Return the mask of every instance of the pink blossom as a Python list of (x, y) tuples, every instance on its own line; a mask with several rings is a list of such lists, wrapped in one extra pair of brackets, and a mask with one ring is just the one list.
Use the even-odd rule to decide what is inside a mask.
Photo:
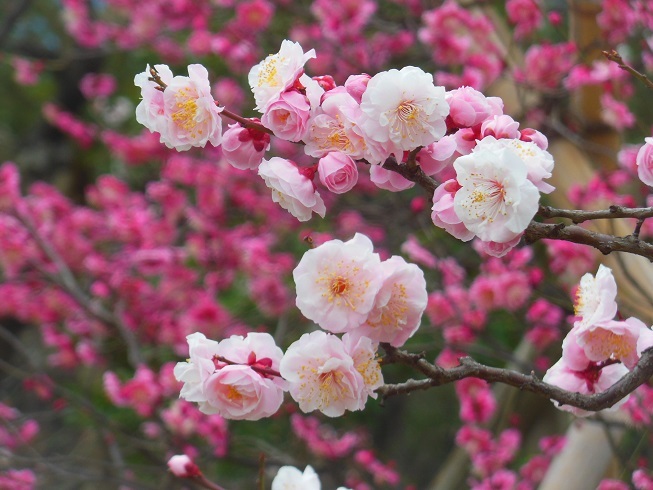
[(169, 469), (176, 477), (185, 478), (192, 478), (200, 475), (201, 473), (198, 467), (186, 454), (182, 455), (177, 455), (173, 456), (169, 459), (167, 464)]
[(20, 186), (20, 175), (17, 166), (12, 162), (2, 162), (0, 166), (0, 212), (6, 212), (13, 208), (18, 202), (21, 197)]
[(371, 78), (363, 95), (360, 107), (366, 117), (362, 125), (368, 139), (379, 143), (389, 152), (399, 156), (420, 146), (426, 146), (444, 136), (446, 132), (445, 118), (449, 113), (449, 107), (445, 99), (444, 87), (436, 87), (433, 83), (433, 76), (416, 67), (408, 66), (399, 70), (395, 69), (377, 74)]
[(382, 376), (379, 364), (375, 359), (376, 345), (370, 340), (363, 337), (356, 341), (346, 333), (342, 340), (335, 336), (319, 330), (304, 335), (287, 349), (280, 368), (281, 375), (288, 381), (290, 394), (303, 412), (310, 412), (317, 409), (329, 417), (341, 416), (347, 410), (354, 411), (363, 409), (368, 396), (377, 397), (373, 390), (382, 384)]
[(222, 135), (222, 121), (220, 115), (222, 109), (215, 104), (211, 92), (207, 69), (203, 65), (193, 64), (188, 66), (189, 77), (181, 76), (176, 76), (169, 81), (163, 93), (163, 103), (165, 114), (165, 126), (161, 128), (161, 142), (170, 148), (174, 148), (180, 151), (188, 150), (192, 147), (205, 147), (207, 141), (216, 147), (221, 143)]
[(280, 94), (278, 98), (268, 104), (265, 108), (261, 121), (263, 125), (274, 132), (275, 136), (289, 141), (296, 142), (302, 140), (306, 131), (311, 108), (306, 97), (297, 91), (288, 91)]
[(497, 149), (484, 147), (467, 155), (458, 158), (454, 165), (461, 188), (456, 193), (454, 199), (454, 210), (467, 229), (476, 234), (483, 241), (505, 243), (515, 240), (526, 228), (537, 211), (539, 202), (539, 191), (527, 178), (527, 167), (521, 158), (514, 152), (508, 148)]
[(238, 124), (229, 125), (229, 129), (223, 134), (222, 149), (222, 153), (225, 160), (234, 167), (242, 170), (253, 169), (257, 168), (260, 164), (266, 151), (270, 148), (270, 135), (254, 128), (245, 128)]
[(462, 128), (465, 127), (470, 128), (477, 125), (492, 116), (497, 116), (502, 114), (503, 101), (497, 97), (488, 98), (480, 92), (470, 87), (461, 87), (446, 93), (446, 99), (450, 107), (450, 111), (449, 118), (454, 127)]
[(589, 273), (585, 274), (581, 279), (579, 287), (576, 294), (576, 300), (574, 306), (575, 314), (580, 317), (579, 326), (583, 328), (588, 327), (600, 323), (611, 321), (616, 314), (617, 310), (616, 298), (617, 290), (617, 286), (611, 269), (600, 264), (596, 276)]
[(526, 128), (520, 131), (520, 135), (519, 140), (527, 142), (531, 142), (537, 145), (541, 150), (547, 150), (548, 146), (548, 140), (545, 135), (538, 131), (530, 128)]
[(653, 186), (653, 137), (647, 137), (645, 140), (645, 144), (641, 147), (637, 153), (636, 160), (638, 178), (647, 185)]
[(207, 339), (203, 334), (197, 333), (188, 336), (190, 359), (186, 362), (178, 362), (174, 369), (175, 378), (185, 383), (179, 396), (189, 401), (199, 402), (200, 411), (207, 414), (218, 414), (228, 419), (243, 420), (255, 420), (272, 415), (277, 411), (283, 400), (283, 392), (286, 386), (286, 382), (276, 375), (283, 354), (269, 334), (253, 332), (244, 337), (235, 335), (218, 343)]
[(311, 219), (313, 212), (324, 218), (326, 212), (326, 208), (321, 197), (315, 188), (311, 178), (307, 177), (293, 162), (278, 157), (274, 157), (269, 160), (263, 160), (258, 169), (258, 173), (264, 180), (266, 184), (272, 191), (272, 200), (288, 211), (300, 221), (307, 221)]
[(448, 169), (453, 172), (452, 163), (460, 154), (457, 153), (458, 143), (455, 135), (446, 135), (438, 141), (431, 144), (421, 149), (417, 156), (417, 160), (420, 166), (425, 173), (430, 176), (437, 175), (440, 180), (443, 180), (442, 174)]
[(427, 297), (426, 284), (423, 272), (416, 265), (406, 263), (402, 257), (394, 256), (381, 263), (379, 269), (383, 283), (375, 298), (373, 307), (364, 323), (354, 331), (356, 335), (362, 335), (378, 342), (386, 342), (396, 347), (400, 347), (416, 332), (420, 325), (422, 316), (427, 304)]
[(413, 262), (416, 262), (430, 268), (435, 268), (437, 264), (437, 259), (427, 248), (423, 247), (417, 238), (412, 234), (407, 236), (407, 240), (402, 244), (401, 249), (402, 253), (406, 254)]
[(601, 3), (601, 10), (597, 17), (597, 23), (607, 37), (609, 44), (616, 45), (624, 42), (633, 31), (638, 21), (638, 15), (632, 3), (626, 0), (603, 0)]
[(499, 258), (505, 256), (517, 246), (521, 240), (522, 234), (520, 233), (510, 240), (506, 242), (485, 241), (478, 239), (473, 242), (473, 245), (476, 251), (481, 254), (485, 254), (489, 256)]
[(295, 467), (289, 466), (284, 466), (279, 469), (272, 482), (271, 490), (321, 490), (321, 484), (317, 474), (310, 465), (305, 468), (303, 473)]
[(89, 73), (84, 76), (80, 82), (80, 90), (87, 99), (100, 98), (104, 98), (113, 94), (118, 86), (115, 78), (113, 75), (105, 73)]
[[(563, 343), (563, 357), (548, 370), (543, 378), (544, 382), (557, 386), (568, 391), (584, 394), (591, 394), (603, 392), (628, 373), (628, 369), (622, 364), (615, 364), (603, 365), (589, 360), (578, 343), (572, 329)], [(554, 405), (562, 410), (568, 411), (580, 417), (591, 415), (591, 412), (567, 405), (562, 405), (554, 401)], [(628, 399), (625, 398), (612, 407), (608, 411), (615, 410)]]
[(281, 94), (290, 88), (303, 73), (304, 64), (310, 59), (315, 57), (315, 50), (312, 49), (305, 53), (299, 43), (294, 43), (288, 40), (284, 40), (278, 53), (269, 56), (251, 69), (248, 76), (249, 84), (253, 91), (256, 103), (256, 110), (263, 112), (270, 103), (278, 99)]
[(263, 31), (267, 28), (274, 16), (275, 7), (272, 3), (266, 0), (248, 0), (250, 1), (241, 2), (236, 5), (236, 20), (244, 31), (258, 32)]
[(297, 293), (296, 303), (302, 314), (325, 329), (335, 333), (349, 331), (365, 322), (374, 305), (375, 298), (382, 285), (379, 255), (373, 252), (373, 243), (364, 235), (357, 233), (352, 239), (346, 242), (331, 240), (313, 249), (306, 252), (293, 272)]
[(620, 480), (612, 479), (603, 479), (599, 484), (595, 490), (630, 490), (630, 486), (624, 482)]
[(609, 125), (620, 131), (634, 126), (636, 121), (634, 115), (625, 103), (616, 99), (609, 93), (602, 94), (600, 99), (602, 108), (601, 116), (604, 122)]
[(515, 70), (515, 78), (518, 82), (527, 84), (537, 89), (544, 91), (551, 91), (557, 89), (560, 85), (563, 78), (567, 76), (574, 65), (577, 52), (574, 43), (549, 44), (539, 44), (529, 47), (524, 58), (524, 68)]
[(335, 151), (336, 152), (330, 152), (319, 160), (318, 165), (318, 172), (320, 180), (325, 187), (330, 191), (337, 194), (342, 194), (352, 189), (358, 181), (358, 170), (355, 162), (347, 155), (343, 153)]

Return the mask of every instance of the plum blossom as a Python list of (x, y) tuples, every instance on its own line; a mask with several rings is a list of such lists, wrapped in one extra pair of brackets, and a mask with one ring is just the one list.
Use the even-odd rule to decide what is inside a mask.
[(277, 99), (271, 102), (266, 106), (265, 111), (261, 119), (263, 125), (274, 132), (275, 136), (292, 142), (296, 142), (302, 140), (306, 131), (311, 108), (306, 96), (296, 91), (288, 91), (282, 93)]
[(590, 361), (598, 362), (613, 359), (619, 360), (629, 369), (633, 369), (637, 363), (643, 350), (653, 346), (653, 332), (639, 319), (632, 317), (622, 321), (613, 320), (597, 324), (592, 324), (584, 328), (580, 326), (575, 334), (577, 343), (583, 348), (585, 354)]
[(189, 77), (181, 76), (174, 77), (166, 65), (154, 65), (166, 87), (162, 93), (159, 86), (150, 80), (149, 65), (146, 71), (135, 76), (135, 84), (141, 88), (142, 100), (137, 107), (136, 112), (137, 120), (151, 131), (160, 133), (160, 142), (179, 151), (184, 151), (194, 147), (205, 147), (207, 142), (217, 147), (222, 141), (222, 125), (220, 114), (222, 110), (214, 102), (206, 68), (198, 64), (188, 65)]
[(223, 158), (232, 166), (241, 170), (254, 169), (259, 166), (265, 153), (270, 145), (270, 135), (254, 128), (246, 128), (237, 123), (229, 126), (229, 129), (223, 134), (222, 151)]
[(409, 151), (421, 146), (427, 146), (445, 135), (446, 131), (445, 119), (449, 112), (449, 106), (445, 99), (445, 91), (443, 87), (436, 87), (433, 82), (433, 76), (416, 67), (408, 66), (398, 70), (394, 69), (379, 73), (370, 79), (363, 95), (360, 107), (366, 118), (362, 124), (368, 139), (381, 143), (388, 152), (401, 156), (404, 151)]
[[(543, 378), (545, 382), (569, 391), (588, 395), (602, 392), (610, 387), (628, 373), (628, 369), (622, 364), (607, 364), (590, 361), (577, 341), (574, 330), (572, 330), (563, 343), (563, 357), (547, 371)], [(588, 416), (594, 413), (579, 408), (561, 404), (553, 400), (554, 405), (562, 410), (568, 411), (580, 417)], [(610, 408), (605, 410), (611, 411), (624, 404), (628, 397), (626, 397)]]
[(319, 160), (318, 165), (318, 172), (320, 180), (325, 187), (336, 194), (342, 194), (352, 189), (358, 181), (358, 170), (355, 162), (346, 154), (339, 152), (330, 152)]
[(580, 327), (590, 326), (595, 324), (612, 320), (617, 312), (616, 296), (617, 292), (617, 286), (614, 277), (610, 268), (606, 267), (601, 264), (595, 277), (589, 273), (585, 274), (581, 279), (579, 287), (577, 291), (574, 307), (575, 314), (581, 318), (578, 323)]
[(641, 147), (637, 153), (636, 160), (637, 170), (638, 176), (642, 182), (649, 186), (653, 186), (653, 137), (647, 137), (645, 140), (645, 144)]
[(390, 170), (388, 170), (379, 165), (370, 165), (370, 180), (379, 188), (393, 192), (399, 192), (413, 187), (415, 183), (405, 178), (399, 174)]
[(190, 478), (198, 476), (201, 474), (199, 469), (195, 463), (191, 459), (191, 458), (184, 454), (185, 455), (176, 455), (171, 457), (168, 461), (167, 465), (169, 469), (176, 477), (185, 478)]
[(272, 200), (288, 211), (300, 221), (307, 221), (311, 219), (313, 211), (324, 218), (326, 212), (326, 208), (311, 179), (304, 174), (293, 162), (279, 157), (274, 157), (269, 160), (263, 160), (258, 169), (258, 173), (264, 180), (266, 184), (272, 191)]
[(535, 185), (527, 178), (528, 170), (523, 160), (509, 148), (495, 148), (481, 147), (470, 154), (459, 157), (454, 164), (457, 175), (457, 180), (461, 187), (456, 193), (454, 199), (454, 211), (468, 230), (474, 233), (483, 241), (503, 243), (513, 240), (524, 231), (537, 211), (539, 200), (539, 193)]
[(263, 112), (270, 103), (278, 99), (280, 95), (293, 85), (298, 78), (303, 74), (303, 67), (308, 60), (316, 57), (314, 48), (304, 53), (300, 43), (284, 40), (278, 53), (270, 55), (251, 69), (248, 76), (249, 84), (253, 92), (256, 103), (255, 109)]
[(449, 119), (454, 126), (461, 128), (465, 127), (470, 128), (475, 126), (492, 116), (497, 116), (503, 114), (503, 101), (497, 97), (488, 97), (471, 87), (465, 86), (452, 90), (446, 93), (446, 99), (450, 107)]
[(272, 482), (271, 490), (321, 490), (321, 484), (318, 475), (310, 465), (305, 468), (303, 473), (295, 467), (289, 466), (284, 466), (280, 468)]
[(376, 296), (373, 308), (370, 312), (366, 321), (355, 331), (357, 335), (363, 335), (377, 342), (386, 342), (396, 347), (403, 345), (418, 329), (428, 300), (424, 275), (421, 269), (414, 264), (408, 264), (401, 256), (394, 256), (380, 264), (380, 269), (383, 279), (383, 284)]
[(354, 237), (345, 243), (340, 240), (330, 240), (315, 248), (306, 252), (293, 272), (297, 293), (296, 304), (304, 316), (315, 322), (324, 329), (336, 333), (348, 331), (359, 326), (365, 321), (374, 305), (375, 297), (382, 285), (379, 255), (373, 252), (373, 245), (370, 239), (357, 232)]
[(281, 405), (286, 384), (278, 375), (279, 364), (283, 355), (281, 349), (277, 347), (272, 337), (266, 333), (251, 332), (245, 337), (235, 335), (220, 342), (208, 340), (202, 333), (195, 333), (188, 336), (190, 359), (186, 362), (178, 362), (174, 369), (174, 374), (178, 381), (184, 382), (180, 396), (188, 401), (198, 402), (200, 411), (207, 414), (218, 414), (227, 419), (242, 420), (257, 420), (274, 414)]
[(363, 409), (368, 396), (377, 397), (373, 390), (380, 386), (383, 381), (379, 363), (375, 360), (376, 344), (364, 337), (356, 339), (345, 333), (342, 340), (335, 336), (319, 330), (302, 335), (300, 339), (291, 344), (281, 362), (280, 373), (288, 381), (290, 394), (304, 413), (318, 410), (330, 417), (342, 416), (346, 410), (354, 411)]

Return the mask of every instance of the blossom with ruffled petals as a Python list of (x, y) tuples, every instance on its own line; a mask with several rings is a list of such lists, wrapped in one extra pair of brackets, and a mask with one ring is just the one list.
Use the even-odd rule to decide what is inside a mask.
[(454, 198), (454, 209), (456, 214), (462, 221), (466, 228), (475, 233), (481, 240), (503, 243), (513, 240), (524, 231), (537, 211), (539, 203), (539, 192), (535, 185), (528, 179), (528, 169), (523, 160), (509, 148), (495, 148), (481, 147), (470, 154), (459, 157), (454, 164), (458, 182), (461, 186)]
[(194, 147), (205, 147), (207, 142), (219, 147), (222, 137), (222, 124), (220, 113), (223, 109), (216, 105), (213, 98), (206, 68), (198, 64), (193, 64), (188, 66), (189, 77), (181, 76), (175, 76), (167, 85), (163, 93), (163, 100), (165, 115), (165, 127), (161, 128), (161, 142), (170, 148), (174, 148), (181, 152)]
[(386, 342), (396, 347), (403, 345), (419, 328), (423, 312), (426, 308), (428, 297), (426, 289), (426, 284), (422, 270), (414, 264), (408, 264), (401, 256), (394, 256), (380, 264), (380, 270), (383, 275), (383, 284), (376, 296), (374, 305), (365, 322), (355, 331), (357, 335), (362, 335), (378, 342)]
[(269, 160), (263, 160), (259, 167), (258, 172), (272, 192), (273, 201), (279, 203), (281, 207), (287, 210), (300, 221), (307, 221), (311, 219), (313, 211), (324, 218), (326, 212), (326, 208), (322, 199), (310, 178), (305, 175), (293, 162), (279, 157), (274, 157)]
[(300, 43), (284, 40), (278, 53), (270, 55), (250, 69), (248, 80), (256, 101), (256, 110), (263, 112), (270, 103), (278, 99), (280, 95), (293, 85), (298, 78), (303, 74), (303, 67), (308, 60), (316, 57), (314, 48), (304, 53)]
[(320, 180), (324, 186), (332, 192), (339, 194), (345, 193), (353, 188), (358, 180), (358, 170), (355, 162), (346, 154), (339, 152), (330, 152), (319, 160), (318, 165), (318, 172)]
[(347, 333), (342, 339), (322, 331), (315, 331), (304, 335), (289, 347), (281, 363), (280, 372), (289, 384), (289, 391), (293, 399), (298, 402), (300, 409), (305, 412), (318, 410), (330, 417), (341, 416), (347, 410), (352, 411), (363, 410), (368, 396), (377, 397), (373, 390), (382, 384), (383, 380), (379, 364), (375, 359), (376, 344), (366, 338), (354, 339)]
[(321, 490), (321, 484), (318, 475), (310, 465), (305, 468), (303, 473), (295, 467), (289, 466), (284, 466), (279, 469), (272, 482), (271, 490)]
[(637, 173), (641, 181), (650, 186), (653, 186), (653, 137), (645, 137), (645, 143), (639, 150), (636, 157)]
[(306, 131), (311, 109), (309, 102), (306, 96), (296, 91), (288, 91), (282, 93), (278, 98), (267, 105), (261, 119), (262, 125), (273, 131), (277, 137), (293, 142), (302, 140)]
[(190, 360), (178, 363), (174, 369), (176, 379), (185, 383), (179, 396), (189, 401), (198, 402), (200, 411), (207, 414), (218, 414), (228, 419), (241, 420), (258, 420), (276, 413), (282, 403), (286, 382), (277, 375), (283, 353), (269, 334), (253, 332), (244, 337), (235, 335), (218, 343), (207, 339), (203, 334), (197, 333), (188, 336), (190, 351)]
[(370, 79), (363, 95), (360, 107), (366, 118), (362, 125), (368, 139), (378, 142), (391, 153), (402, 155), (403, 151), (409, 151), (421, 146), (427, 146), (445, 135), (446, 131), (445, 119), (449, 112), (449, 106), (446, 101), (444, 88), (435, 86), (431, 75), (416, 67), (408, 66), (398, 70), (394, 69), (379, 73)]
[(256, 169), (260, 164), (266, 151), (270, 148), (270, 135), (267, 133), (254, 128), (246, 128), (237, 123), (230, 125), (228, 130), (223, 134), (222, 149), (223, 158), (232, 166), (241, 170)]
[(576, 298), (574, 306), (575, 314), (580, 317), (579, 326), (585, 327), (612, 320), (615, 316), (617, 312), (616, 296), (617, 292), (617, 285), (611, 269), (600, 264), (596, 276), (589, 273), (585, 274), (581, 279), (579, 287), (576, 293)]
[(380, 272), (380, 258), (373, 250), (373, 245), (370, 239), (358, 232), (352, 239), (346, 242), (339, 240), (330, 240), (317, 247), (306, 252), (293, 272), (297, 294), (296, 304), (304, 316), (315, 322), (324, 329), (336, 333), (348, 331), (359, 326), (365, 321), (374, 304), (375, 298), (382, 284)]
[(431, 217), (434, 224), (439, 227), (444, 229), (453, 236), (465, 242), (469, 241), (475, 237), (475, 233), (470, 231), (462, 222), (456, 213), (454, 207), (454, 198), (457, 192), (461, 187), (455, 179), (450, 179), (440, 185), (435, 191), (433, 197), (433, 204)]

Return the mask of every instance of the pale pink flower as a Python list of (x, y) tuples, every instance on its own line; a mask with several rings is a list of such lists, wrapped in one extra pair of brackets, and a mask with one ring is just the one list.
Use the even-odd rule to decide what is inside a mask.
[(384, 168), (380, 165), (370, 165), (370, 180), (379, 188), (393, 192), (399, 192), (413, 187), (415, 183), (405, 178), (396, 172), (391, 171)]
[[(304, 151), (308, 155), (315, 157), (321, 157), (332, 151), (338, 151), (346, 154), (355, 159), (366, 158), (370, 150), (361, 129), (358, 125), (363, 116), (358, 104), (342, 87), (338, 87), (326, 93), (321, 104), (314, 117), (310, 119), (308, 132), (304, 140), (306, 144)], [(382, 157), (378, 156), (373, 159), (375, 164)]]
[(531, 142), (537, 145), (541, 150), (547, 150), (548, 146), (548, 140), (545, 135), (541, 133), (541, 132), (531, 128), (526, 128), (520, 131), (520, 135), (519, 140), (527, 142)]
[(321, 484), (317, 474), (310, 465), (305, 468), (303, 473), (295, 467), (289, 466), (284, 466), (279, 469), (272, 482), (271, 490), (321, 490)]
[(177, 455), (173, 456), (168, 460), (167, 465), (169, 469), (176, 477), (185, 478), (192, 478), (201, 474), (199, 469), (195, 463), (186, 455)]
[(408, 264), (401, 256), (394, 256), (380, 264), (383, 283), (375, 298), (374, 305), (365, 322), (355, 331), (356, 335), (362, 335), (378, 342), (385, 342), (399, 348), (418, 330), (428, 299), (424, 275), (421, 269), (414, 264)]
[(367, 117), (362, 125), (368, 138), (379, 143), (390, 152), (400, 157), (404, 151), (409, 151), (421, 146), (427, 146), (445, 135), (446, 131), (445, 119), (449, 112), (449, 106), (446, 102), (444, 88), (435, 86), (431, 75), (416, 67), (408, 66), (398, 70), (394, 69), (379, 73), (370, 79), (366, 90), (363, 94), (360, 108)]
[(576, 298), (574, 306), (575, 315), (581, 317), (578, 323), (580, 328), (590, 327), (595, 324), (611, 321), (615, 316), (617, 312), (616, 296), (617, 292), (617, 286), (614, 277), (610, 268), (606, 267), (601, 264), (595, 277), (589, 273), (585, 274), (581, 279), (579, 287), (576, 293)]
[(653, 137), (645, 137), (645, 143), (639, 150), (636, 157), (637, 173), (641, 181), (650, 186), (653, 186)]
[(450, 107), (450, 112), (449, 116), (454, 126), (460, 128), (466, 127), (470, 128), (479, 124), (491, 116), (500, 115), (502, 114), (503, 103), (500, 98), (496, 97), (487, 98), (484, 94), (470, 87), (465, 86), (450, 91), (446, 93), (446, 100)]
[(368, 396), (377, 396), (372, 391), (383, 382), (380, 367), (375, 358), (375, 346), (370, 339), (362, 338), (356, 341), (346, 333), (342, 340), (335, 336), (319, 330), (304, 335), (288, 348), (281, 363), (280, 372), (289, 384), (289, 392), (302, 411), (307, 413), (317, 409), (329, 417), (342, 416), (346, 410), (354, 411), (363, 409)]
[(439, 186), (435, 191), (433, 197), (433, 204), (431, 217), (434, 224), (439, 227), (444, 229), (453, 236), (465, 242), (470, 241), (476, 234), (472, 232), (462, 223), (462, 219), (458, 217), (454, 209), (454, 198), (456, 193), (461, 187), (455, 179), (450, 179)]
[[(166, 125), (166, 121), (163, 92), (157, 89), (158, 85), (154, 82), (149, 80), (151, 76), (149, 63), (145, 71), (136, 75), (134, 79), (134, 84), (141, 88), (141, 101), (136, 108), (136, 120), (152, 132), (162, 133), (165, 129)], [(167, 84), (171, 82), (173, 78), (173, 74), (167, 65), (153, 65), (163, 82)]]
[(461, 186), (454, 198), (454, 208), (456, 215), (460, 217), (465, 227), (476, 234), (481, 240), (502, 243), (511, 242), (524, 231), (537, 211), (539, 203), (539, 192), (533, 183), (528, 180), (526, 163), (510, 148), (482, 148), (467, 155), (458, 158), (454, 164), (458, 181)]
[(223, 109), (216, 105), (212, 96), (207, 69), (199, 64), (193, 64), (188, 66), (189, 77), (181, 76), (176, 76), (168, 83), (163, 93), (163, 100), (165, 115), (165, 125), (161, 130), (161, 136), (160, 141), (170, 148), (174, 148), (180, 151), (188, 150), (192, 147), (205, 147), (207, 142), (219, 147), (222, 137), (222, 124), (220, 113)]
[(490, 256), (499, 258), (504, 256), (517, 246), (521, 240), (523, 234), (520, 233), (511, 240), (504, 242), (485, 241), (478, 239), (473, 244), (475, 250), (480, 253), (484, 253)]
[(313, 211), (324, 218), (326, 212), (326, 208), (321, 197), (315, 188), (311, 178), (307, 177), (293, 162), (279, 157), (274, 157), (269, 160), (263, 160), (258, 169), (258, 173), (264, 180), (266, 184), (272, 191), (272, 200), (288, 211), (300, 221), (307, 221), (311, 219)]
[(246, 128), (237, 123), (230, 125), (223, 135), (222, 147), (222, 154), (225, 160), (232, 166), (241, 170), (256, 169), (260, 164), (266, 151), (270, 148), (270, 135), (254, 128)]
[(248, 76), (248, 80), (256, 101), (256, 110), (263, 112), (267, 106), (293, 85), (298, 78), (303, 74), (303, 67), (308, 60), (316, 57), (314, 48), (305, 53), (299, 43), (295, 43), (288, 40), (284, 40), (278, 53), (270, 55), (251, 69)]
[(547, 194), (553, 191), (555, 188), (542, 180), (551, 177), (554, 166), (554, 161), (552, 155), (535, 144), (517, 139), (496, 139), (492, 136), (488, 136), (479, 141), (474, 151), (481, 151), (487, 148), (496, 149), (509, 148), (517, 154), (525, 164), (527, 168), (527, 178), (536, 186), (539, 191)]
[(458, 147), (454, 134), (445, 136), (438, 141), (431, 144), (421, 149), (417, 156), (417, 160), (425, 174), (432, 176), (438, 174), (447, 168), (453, 171), (452, 167), (453, 161), (461, 154), (455, 155)]
[(505, 5), (509, 21), (516, 26), (515, 31), (515, 39), (521, 39), (531, 35), (541, 27), (543, 16), (537, 1), (535, 0), (508, 0)]
[[(568, 391), (589, 395), (605, 391), (628, 373), (628, 369), (622, 364), (614, 364), (603, 366), (588, 359), (582, 348), (578, 345), (574, 329), (567, 336), (563, 344), (563, 357), (547, 371), (543, 378), (544, 382), (557, 386)], [(566, 405), (561, 405), (553, 400), (554, 405), (562, 410), (568, 411), (578, 416), (587, 416), (593, 413), (582, 409)], [(613, 411), (627, 401), (627, 396), (606, 411)]]
[(343, 153), (335, 151), (329, 153), (318, 161), (318, 170), (319, 178), (323, 185), (330, 191), (337, 194), (342, 194), (352, 189), (358, 181), (358, 170), (356, 164), (351, 157)]
[(575, 334), (578, 345), (582, 347), (587, 357), (590, 361), (598, 362), (613, 359), (619, 360), (629, 369), (633, 369), (641, 355), (642, 351), (653, 345), (653, 332), (643, 322), (636, 318), (631, 317), (622, 322), (614, 320), (592, 324), (586, 327), (579, 326)]
[(317, 247), (306, 252), (293, 272), (297, 293), (296, 305), (304, 315), (324, 329), (336, 333), (345, 332), (357, 327), (365, 321), (374, 304), (375, 297), (382, 284), (380, 277), (380, 260), (378, 254), (373, 252), (373, 243), (364, 235), (357, 233), (351, 240), (344, 242), (337, 240), (330, 240)]
[(636, 121), (635, 115), (630, 110), (627, 104), (614, 98), (610, 93), (603, 93), (600, 99), (602, 109), (601, 113), (601, 117), (604, 122), (609, 125), (620, 131), (634, 126)]
[(269, 103), (265, 108), (261, 121), (264, 126), (272, 131), (278, 137), (292, 142), (296, 142), (302, 140), (306, 131), (311, 109), (306, 96), (296, 91), (288, 91), (282, 93), (277, 99)]
[(257, 420), (274, 414), (282, 404), (286, 382), (277, 375), (283, 352), (276, 345), (273, 338), (267, 333), (252, 332), (245, 337), (235, 335), (218, 343), (207, 339), (200, 333), (189, 335), (190, 360), (178, 363), (174, 369), (176, 379), (185, 383), (179, 396), (189, 401), (198, 402), (200, 411), (207, 414), (218, 414), (228, 419), (243, 420)]

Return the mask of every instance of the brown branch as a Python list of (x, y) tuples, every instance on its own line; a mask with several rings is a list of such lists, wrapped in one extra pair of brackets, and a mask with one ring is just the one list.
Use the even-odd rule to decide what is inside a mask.
[(605, 255), (615, 252), (625, 252), (642, 256), (653, 262), (653, 244), (644, 241), (632, 235), (625, 237), (620, 237), (591, 231), (576, 225), (550, 224), (535, 222), (531, 222), (524, 232), (524, 237), (527, 243), (533, 243), (542, 239), (557, 239), (590, 246), (598, 250)]
[[(431, 199), (435, 190), (439, 184), (432, 178), (424, 173), (422, 169), (419, 165), (415, 165), (399, 164), (395, 157), (388, 157), (382, 165), (383, 168), (397, 173), (407, 179), (421, 186), (429, 195)], [(363, 160), (364, 163), (370, 163)]]
[(653, 89), (653, 82), (644, 74), (636, 70), (632, 67), (626, 64), (616, 50), (612, 49), (614, 50), (608, 51), (602, 51), (603, 55), (609, 60), (614, 62), (618, 64), (619, 68), (626, 71), (643, 82), (649, 89)]
[(384, 364), (397, 363), (411, 366), (428, 377), (420, 380), (411, 379), (402, 383), (385, 385), (376, 390), (384, 399), (399, 394), (406, 394), (416, 391), (451, 383), (469, 377), (474, 377), (490, 382), (498, 382), (547, 397), (563, 405), (568, 405), (591, 411), (598, 411), (611, 407), (650, 379), (653, 374), (653, 348), (644, 351), (637, 365), (627, 374), (604, 392), (592, 395), (583, 395), (579, 393), (567, 391), (539, 380), (533, 373), (526, 375), (512, 370), (492, 367), (481, 364), (468, 357), (461, 357), (459, 366), (448, 369), (429, 363), (422, 355), (411, 354), (386, 344), (381, 344), (385, 351)]
[(541, 206), (536, 214), (543, 218), (566, 218), (571, 220), (576, 224), (591, 220), (606, 219), (629, 218), (634, 218), (640, 220), (653, 217), (653, 207), (639, 208), (629, 208), (622, 206), (612, 205), (608, 209), (592, 211), (559, 209), (548, 206)]

